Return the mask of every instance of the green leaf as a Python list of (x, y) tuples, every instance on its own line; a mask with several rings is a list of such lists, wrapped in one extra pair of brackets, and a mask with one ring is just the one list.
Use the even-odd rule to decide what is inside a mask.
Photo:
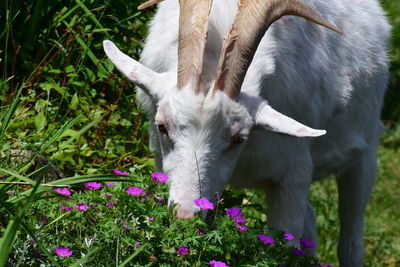
[(35, 116), (34, 123), (37, 130), (42, 130), (46, 124), (47, 121), (45, 115), (44, 116), (43, 112), (40, 112)]
[(72, 110), (76, 110), (77, 106), (79, 102), (79, 99), (76, 92), (72, 97), (70, 107)]

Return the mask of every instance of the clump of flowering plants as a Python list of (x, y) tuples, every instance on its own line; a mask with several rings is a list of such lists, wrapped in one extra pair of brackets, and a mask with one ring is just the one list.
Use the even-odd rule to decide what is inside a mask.
[(174, 210), (167, 207), (168, 176), (158, 173), (139, 174), (135, 169), (129, 170), (110, 170), (109, 177), (70, 186), (67, 190), (48, 190), (48, 199), (35, 201), (26, 223), (35, 226), (34, 237), (30, 234), (17, 240), (8, 263), (12, 264), (18, 259), (23, 264), (50, 264), (55, 262), (63, 266), (82, 261), (94, 266), (120, 265), (139, 266), (227, 266), (289, 266), (297, 265), (302, 266), (316, 265), (317, 259), (305, 256), (302, 249), (311, 247), (311, 243), (303, 238), (301, 243), (306, 247), (293, 248), (290, 244), (290, 234), (266, 228), (265, 222), (257, 216), (249, 200), (243, 201), (247, 196), (228, 191), (214, 199), (200, 198), (194, 202), (199, 208), (209, 211), (206, 218), (196, 217), (191, 220), (176, 220)]

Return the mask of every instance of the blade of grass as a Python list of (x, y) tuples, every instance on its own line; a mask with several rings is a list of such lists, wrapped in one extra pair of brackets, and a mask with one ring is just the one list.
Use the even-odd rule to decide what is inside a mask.
[(70, 267), (76, 267), (81, 266), (85, 263), (86, 263), (90, 256), (99, 250), (104, 249), (101, 247), (97, 247), (99, 248), (96, 248), (91, 251), (79, 260), (69, 266)]
[(119, 265), (118, 266), (118, 267), (122, 267), (126, 265), (130, 262), (141, 252), (149, 245), (149, 243), (145, 243), (135, 250), (135, 252), (130, 255), (126, 260)]
[(38, 181), (35, 186), (31, 191), (31, 193), (27, 200), (17, 214), (15, 214), (14, 218), (10, 220), (8, 224), (5, 232), (0, 242), (0, 266), (5, 266), (14, 241), (18, 235), (18, 231), (21, 225), (21, 223), (26, 212), (26, 211), (31, 204), (34, 196), (40, 184)]

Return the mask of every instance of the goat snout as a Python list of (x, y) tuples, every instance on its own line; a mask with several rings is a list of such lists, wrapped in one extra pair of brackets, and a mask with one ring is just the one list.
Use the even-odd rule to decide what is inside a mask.
[(177, 218), (180, 219), (191, 219), (200, 212), (198, 211), (200, 210), (192, 210), (186, 209), (179, 207), (177, 210)]

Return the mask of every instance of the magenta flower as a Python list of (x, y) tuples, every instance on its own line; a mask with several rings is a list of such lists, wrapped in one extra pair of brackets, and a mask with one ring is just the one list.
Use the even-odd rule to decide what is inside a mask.
[(189, 249), (182, 246), (179, 246), (178, 251), (178, 253), (182, 256), (186, 255), (188, 253)]
[(47, 218), (43, 216), (42, 216), (40, 220), (43, 224), (47, 223)]
[(168, 180), (168, 176), (165, 174), (157, 172), (151, 174), (151, 179), (156, 182), (160, 183), (164, 183)]
[(261, 234), (260, 234), (258, 235), (257, 236), (257, 237), (262, 243), (267, 244), (273, 244), (275, 241), (273, 237), (272, 239), (272, 237)]
[(136, 246), (136, 248), (140, 246), (140, 243), (136, 242), (134, 245), (135, 248)]
[(162, 197), (156, 196), (154, 196), (154, 199), (161, 203), (165, 203), (165, 201)]
[(198, 234), (200, 235), (204, 235), (204, 230), (202, 229), (198, 229)]
[(199, 198), (201, 199), (194, 200), (194, 204), (198, 206), (199, 207), (201, 208), (199, 209), (208, 210), (213, 210), (214, 208), (214, 207), (213, 203), (212, 203), (205, 198)]
[(229, 267), (228, 265), (223, 262), (219, 261), (211, 260), (213, 261), (208, 262), (210, 263), (210, 267)]
[(323, 265), (319, 264), (318, 267), (332, 267), (332, 265), (331, 264)]
[(284, 239), (288, 241), (294, 240), (294, 236), (293, 235), (289, 233), (285, 233), (284, 235)]
[(137, 196), (142, 194), (144, 190), (142, 188), (134, 187), (129, 187), (125, 192), (128, 194), (132, 195)]
[[(246, 222), (246, 219), (243, 218), (243, 214), (240, 208), (229, 208), (226, 212), (226, 214), (234, 220), (236, 226), (240, 228), (238, 229), (241, 231), (246, 231), (247, 229), (247, 227), (242, 225), (243, 224)], [(244, 229), (246, 230), (243, 230)]]
[(110, 198), (111, 196), (112, 198), (112, 193), (106, 193), (105, 196)]
[(69, 248), (65, 247), (59, 247), (55, 249), (56, 254), (60, 257), (63, 258), (70, 257), (73, 253)]
[(128, 231), (130, 231), (130, 227), (128, 225), (124, 224), (123, 226), (123, 230)]
[(67, 207), (63, 205), (62, 206), (61, 204), (60, 209), (64, 211), (69, 211), (73, 210), (73, 207)]
[(57, 188), (52, 190), (62, 195), (67, 196), (71, 196), (71, 192), (66, 188)]
[(101, 183), (93, 182), (88, 182), (90, 183), (85, 183), (84, 185), (87, 189), (92, 190), (96, 190), (100, 188), (101, 187)]
[(305, 252), (297, 248), (293, 248), (293, 253), (298, 256), (304, 256), (307, 254)]
[(315, 243), (306, 239), (302, 238), (300, 238), (300, 242), (303, 247), (306, 248), (313, 248), (315, 247)]
[(155, 218), (153, 217), (148, 217), (149, 222), (150, 221), (154, 221)]
[(111, 208), (115, 206), (115, 202), (109, 202), (105, 204), (105, 206)]
[(244, 225), (239, 225), (238, 228), (239, 226), (239, 231), (247, 231), (248, 229), (248, 227)]
[(106, 186), (109, 187), (115, 184), (115, 182), (109, 182), (111, 183), (106, 183)]
[(227, 208), (226, 215), (227, 215), (233, 219), (236, 220), (238, 218), (242, 218), (243, 214), (240, 208), (229, 208), (228, 210)]
[(75, 207), (74, 208), (79, 210), (82, 211), (86, 211), (90, 208), (89, 207), (87, 204), (83, 203), (77, 203)]
[(118, 169), (112, 169), (113, 173), (119, 175), (127, 175), (130, 173), (128, 172), (123, 172)]

